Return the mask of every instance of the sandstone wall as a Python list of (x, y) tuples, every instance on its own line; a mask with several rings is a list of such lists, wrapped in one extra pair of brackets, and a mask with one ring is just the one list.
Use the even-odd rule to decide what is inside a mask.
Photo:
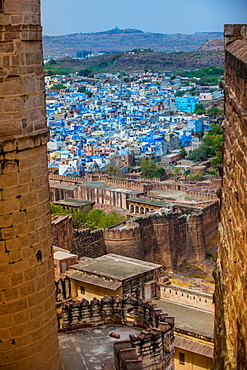
[(28, 1), (4, 0), (0, 15), (0, 142), (0, 294), (1, 298), (0, 317), (0, 365), (2, 369), (58, 369), (59, 365), (54, 286), (54, 270), (51, 246), (51, 231), (46, 144), (49, 138), (46, 122), (42, 49), (42, 36), (40, 24), (40, 4), (38, 0)]
[(138, 223), (134, 222), (127, 222), (127, 227), (123, 228), (115, 229), (111, 228), (103, 230), (103, 235), (106, 247), (107, 253), (111, 253), (128, 256), (129, 257), (144, 260), (146, 259), (145, 253), (142, 242), (141, 237), (141, 230)]
[(209, 294), (195, 291), (178, 286), (165, 284), (159, 282), (160, 290), (160, 298), (163, 298), (197, 307), (205, 309), (212, 311), (214, 311), (213, 296), (212, 294)]
[(203, 214), (203, 227), (204, 231), (205, 243), (208, 244), (211, 239), (218, 233), (219, 214), (219, 210), (220, 206), (219, 201), (217, 201), (203, 208), (202, 212)]
[(73, 235), (72, 220), (72, 216), (55, 216), (52, 221), (52, 227), (53, 245), (62, 248), (66, 249), (70, 251), (72, 243)]
[(137, 218), (124, 222), (116, 227), (92, 231), (86, 229), (79, 231), (74, 231), (74, 237), (71, 249), (72, 253), (78, 254), (79, 257), (86, 256), (93, 258), (98, 257), (107, 253), (113, 253), (160, 264), (167, 268), (174, 270), (186, 260), (196, 261), (200, 261), (204, 259), (206, 254), (206, 241), (211, 239), (217, 231), (218, 221), (218, 201), (217, 203), (208, 206), (200, 212), (183, 215), (180, 213), (170, 213)]
[(154, 216), (151, 219), (153, 227), (153, 262), (161, 263), (167, 268), (176, 269), (186, 258), (186, 230), (187, 216), (175, 213), (169, 213), (164, 215)]
[(106, 249), (104, 237), (104, 230), (102, 229), (97, 230), (93, 231), (90, 231), (90, 229), (84, 229), (80, 231), (74, 230), (73, 231), (73, 241), (71, 249), (71, 253), (77, 254), (79, 258), (83, 256), (86, 256), (91, 258), (95, 258), (103, 255), (107, 253), (108, 253)]
[(216, 284), (215, 301), (216, 309), (215, 332), (215, 342), (216, 346), (214, 366), (214, 370), (235, 369), (241, 370), (246, 369), (247, 357), (247, 270), (247, 236), (246, 223), (247, 213), (246, 200), (247, 178), (247, 52), (247, 25), (225, 25), (225, 80), (223, 84), (225, 92), (224, 150), (223, 155), (223, 181), (221, 215), (221, 245), (218, 256), (216, 274)]

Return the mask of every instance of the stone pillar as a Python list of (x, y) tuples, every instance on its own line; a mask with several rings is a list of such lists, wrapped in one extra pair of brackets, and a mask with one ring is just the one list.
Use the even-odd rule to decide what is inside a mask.
[(247, 357), (247, 231), (246, 227), (247, 213), (247, 125), (247, 25), (225, 25), (225, 79), (222, 85), (225, 91), (225, 110), (223, 164), (223, 182), (220, 218), (221, 245), (219, 249), (215, 276), (216, 280), (215, 303), (216, 312), (215, 319), (215, 349), (214, 370), (242, 370), (246, 369)]
[(46, 146), (49, 136), (46, 121), (42, 51), (42, 31), (40, 25), (40, 0), (0, 0), (0, 154), (0, 293), (1, 297), (0, 310), (0, 367), (4, 369), (45, 369), (59, 369), (57, 327), (55, 305), (55, 291), (53, 265), (48, 184)]

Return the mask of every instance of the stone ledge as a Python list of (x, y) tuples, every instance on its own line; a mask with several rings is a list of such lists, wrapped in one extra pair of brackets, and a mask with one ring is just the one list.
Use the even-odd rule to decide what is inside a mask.
[(48, 128), (45, 130), (24, 136), (22, 136), (15, 138), (7, 138), (3, 140), (0, 140), (0, 151), (3, 152), (21, 151), (24, 150), (37, 147), (44, 145), (48, 143), (50, 137), (50, 133)]

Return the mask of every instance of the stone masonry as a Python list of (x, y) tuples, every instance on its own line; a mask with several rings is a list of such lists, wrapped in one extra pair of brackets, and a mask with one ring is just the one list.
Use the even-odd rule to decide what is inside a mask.
[[(115, 342), (114, 348), (115, 366), (117, 370), (145, 369), (162, 370), (174, 370), (174, 363), (173, 359), (174, 353), (174, 336), (173, 332), (174, 326), (174, 318), (170, 317), (150, 301), (140, 300), (130, 297), (123, 299), (118, 296), (114, 297), (105, 296), (100, 300), (95, 298), (89, 302), (85, 298), (79, 302), (73, 301), (62, 304), (62, 312), (58, 317), (58, 321), (59, 329), (65, 331), (85, 327), (96, 327), (101, 325), (114, 324), (118, 324), (142, 327), (144, 330), (136, 337), (131, 335), (129, 340)], [(129, 321), (129, 315), (134, 319)]]
[(170, 213), (156, 214), (143, 217), (135, 218), (114, 227), (92, 231), (85, 229), (78, 231), (74, 229), (72, 246), (70, 251), (76, 254), (80, 257), (85, 256), (95, 258), (108, 253), (113, 253), (161, 264), (166, 268), (174, 270), (186, 260), (196, 261), (200, 261), (204, 259), (206, 254), (206, 245), (217, 232), (219, 206), (217, 201), (197, 212), (194, 212), (188, 215), (174, 212)]
[(40, 0), (0, 0), (0, 154), (0, 293), (1, 297), (0, 314), (0, 368), (9, 370), (48, 369), (59, 369), (59, 363), (55, 301), (53, 262), (51, 248), (51, 234), (46, 147), (49, 135), (46, 123), (42, 48), (42, 34), (40, 24)]
[(246, 221), (247, 217), (246, 199), (247, 195), (247, 73), (247, 25), (225, 25), (225, 77), (223, 85), (225, 92), (224, 150), (223, 155), (223, 181), (221, 215), (221, 246), (219, 250), (216, 272), (216, 280), (215, 303), (216, 310), (215, 329), (215, 343), (216, 347), (214, 365), (214, 370), (242, 370), (246, 369), (247, 359), (247, 241)]

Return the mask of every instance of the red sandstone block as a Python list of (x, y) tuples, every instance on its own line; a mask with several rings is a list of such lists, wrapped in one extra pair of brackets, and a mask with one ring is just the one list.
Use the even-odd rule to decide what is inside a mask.
[(6, 252), (5, 251), (5, 241), (0, 241), (0, 253)]
[(7, 315), (19, 312), (19, 311), (23, 311), (27, 309), (27, 301), (24, 299), (20, 299), (17, 301), (15, 301), (14, 305), (11, 301), (11, 303), (7, 302), (3, 305), (0, 306), (0, 315)]
[(9, 227), (7, 228), (2, 228), (1, 231), (1, 236), (3, 240), (11, 239), (15, 237), (15, 232), (13, 227)]
[(14, 53), (14, 44), (11, 42), (1, 42), (0, 47), (0, 54), (3, 54)]
[(9, 259), (8, 252), (7, 254), (4, 250), (4, 252), (0, 254), (0, 265), (5, 265), (9, 263)]
[[(8, 329), (12, 327), (13, 325), (12, 315), (11, 317), (9, 314), (8, 318), (4, 317), (0, 317), (0, 328), (4, 330), (4, 329)], [(1, 348), (2, 350), (2, 345)], [(9, 346), (9, 343), (8, 344)]]
[(11, 219), (10, 215), (0, 215), (0, 228), (4, 228), (12, 226), (11, 225)]
[(0, 137), (3, 139), (7, 139), (11, 137), (20, 136), (22, 133), (22, 128), (21, 123), (5, 122), (1, 122), (0, 129)]
[(13, 287), (17, 285), (17, 286), (22, 284), (23, 282), (23, 274), (21, 271), (20, 273), (16, 273), (12, 274), (11, 278), (10, 276), (11, 286), (13, 286)]
[(5, 241), (6, 246), (6, 250), (11, 251), (18, 250), (19, 248), (18, 242), (19, 240), (18, 236), (17, 236), (13, 238)]
[(18, 299), (19, 299), (19, 290), (20, 289), (11, 287), (10, 289), (6, 289), (4, 292), (4, 302), (8, 301), (12, 301)]
[(29, 264), (28, 261), (21, 261), (17, 263), (14, 266), (15, 272), (18, 272), (25, 271), (29, 268)]
[[(7, 274), (4, 276), (2, 276), (0, 280), (0, 289), (2, 290), (6, 289), (11, 288), (11, 284), (10, 277), (8, 276), (6, 276)], [(1, 269), (5, 267), (1, 266)]]

